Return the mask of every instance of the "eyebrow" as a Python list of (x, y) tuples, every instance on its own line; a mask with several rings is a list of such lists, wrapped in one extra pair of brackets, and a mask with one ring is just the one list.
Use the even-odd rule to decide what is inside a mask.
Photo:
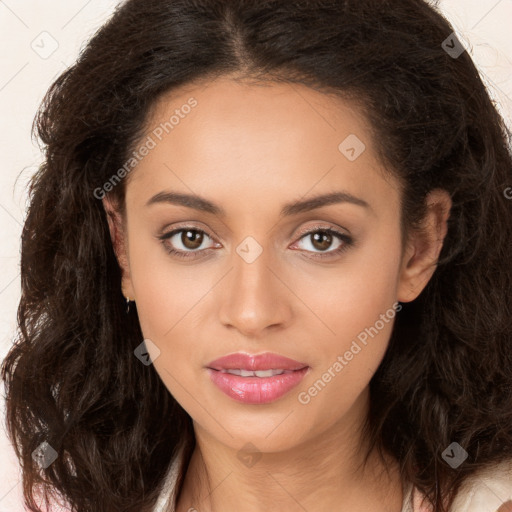
[[(353, 204), (371, 210), (371, 206), (365, 201), (345, 191), (339, 191), (315, 196), (309, 199), (296, 201), (286, 204), (281, 208), (280, 217), (290, 216), (309, 211), (326, 206), (334, 204), (345, 203)], [(162, 191), (153, 196), (147, 201), (146, 206), (162, 203), (168, 203), (186, 207), (225, 217), (226, 213), (224, 209), (210, 201), (197, 195), (166, 191)]]

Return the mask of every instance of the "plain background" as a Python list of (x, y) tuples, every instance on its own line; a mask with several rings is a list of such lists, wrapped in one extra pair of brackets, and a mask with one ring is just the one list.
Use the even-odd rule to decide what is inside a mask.
[[(45, 92), (56, 77), (72, 64), (87, 41), (112, 13), (119, 0), (69, 0), (65, 2), (28, 0), (0, 0), (0, 110), (1, 114), (0, 135), (2, 154), (0, 181), (0, 359), (4, 358), (12, 343), (16, 327), (16, 309), (20, 297), (19, 240), (25, 215), (27, 182), (43, 158), (37, 144), (31, 137), (32, 121)], [(512, 18), (512, 0), (441, 0), (440, 7), (455, 29), (457, 35), (471, 55), (477, 66), (493, 100), (509, 125), (512, 126), (512, 34), (508, 23)], [(21, 472), (11, 446), (5, 434), (4, 415), (4, 391), (3, 386), (0, 401), (0, 506), (0, 512), (16, 512), (24, 510), (21, 495)]]

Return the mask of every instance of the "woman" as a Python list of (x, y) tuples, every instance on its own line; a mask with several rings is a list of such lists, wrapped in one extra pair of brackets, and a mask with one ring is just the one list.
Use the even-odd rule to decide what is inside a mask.
[(3, 363), (9, 433), (24, 469), (24, 495), (30, 510), (41, 510), (34, 499), (40, 490), (48, 508), (59, 498), (76, 511), (169, 511), (352, 510), (420, 511), (506, 510), (512, 498), (511, 317), (512, 160), (509, 148), (510, 135), (488, 95), (471, 60), (438, 10), (421, 0), (392, 2), (305, 0), (294, 2), (231, 0), (127, 0), (92, 39), (76, 63), (53, 83), (36, 118), (37, 133), (46, 147), (46, 159), (31, 183), (31, 201), (22, 239), (22, 296), (19, 308), (19, 339)]

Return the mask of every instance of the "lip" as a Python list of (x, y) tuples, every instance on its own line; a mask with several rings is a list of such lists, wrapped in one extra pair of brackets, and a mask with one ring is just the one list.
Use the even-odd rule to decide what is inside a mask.
[[(309, 370), (309, 365), (277, 354), (269, 353), (254, 355), (243, 353), (236, 353), (214, 360), (208, 364), (207, 369), (210, 379), (221, 391), (234, 400), (247, 404), (262, 404), (274, 402), (283, 396), (300, 383)], [(244, 377), (224, 372), (231, 369), (241, 369), (251, 371), (262, 371), (272, 369), (278, 369), (285, 370), (282, 374), (269, 377), (258, 377), (254, 376)]]
[(293, 370), (299, 370), (309, 365), (277, 354), (268, 352), (256, 355), (251, 355), (246, 353), (238, 352), (217, 359), (209, 363), (207, 367), (215, 370), (232, 369), (243, 369), (251, 371), (274, 369)]

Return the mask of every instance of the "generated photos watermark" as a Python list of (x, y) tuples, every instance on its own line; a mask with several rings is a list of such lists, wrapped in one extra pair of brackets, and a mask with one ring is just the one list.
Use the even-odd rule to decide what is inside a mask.
[(396, 302), (385, 313), (380, 315), (379, 320), (376, 321), (373, 326), (366, 328), (357, 335), (357, 340), (353, 340), (349, 350), (345, 351), (343, 355), (338, 355), (337, 358), (315, 383), (305, 391), (301, 391), (298, 395), (298, 402), (305, 405), (311, 402), (312, 398), (318, 395), (332, 379), (336, 377), (363, 348), (367, 345), (369, 336), (372, 338), (378, 334), (395, 316), (402, 308), (402, 305)]

